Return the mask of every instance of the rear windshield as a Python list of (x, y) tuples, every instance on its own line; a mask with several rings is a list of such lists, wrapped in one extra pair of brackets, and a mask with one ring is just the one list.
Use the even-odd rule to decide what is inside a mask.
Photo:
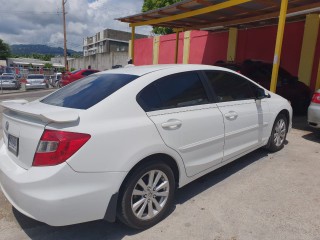
[(69, 73), (74, 74), (81, 71), (81, 69), (77, 70), (75, 70)]
[(121, 74), (105, 74), (101, 75), (93, 75), (76, 81), (66, 86), (50, 95), (42, 100), (40, 101), (47, 104), (64, 107), (78, 109), (87, 109), (98, 103), (109, 96), (116, 91), (130, 82), (139, 77), (135, 75)]
[(14, 79), (14, 76), (4, 75), (2, 76), (0, 76), (0, 79), (6, 80), (10, 80)]
[(44, 79), (44, 75), (28, 75), (28, 77), (26, 78), (31, 79)]

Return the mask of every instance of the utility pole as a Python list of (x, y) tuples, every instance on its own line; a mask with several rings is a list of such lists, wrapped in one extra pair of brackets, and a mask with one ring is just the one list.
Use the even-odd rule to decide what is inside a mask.
[(64, 54), (65, 70), (67, 71), (69, 70), (67, 58), (67, 48), (66, 31), (66, 19), (65, 15), (66, 15), (65, 9), (65, 5), (67, 1), (68, 0), (62, 0), (63, 17), (63, 21), (64, 35)]

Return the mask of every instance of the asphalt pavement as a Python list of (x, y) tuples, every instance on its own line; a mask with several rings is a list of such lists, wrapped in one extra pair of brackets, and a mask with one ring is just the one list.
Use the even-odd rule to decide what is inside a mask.
[[(52, 227), (29, 218), (15, 210), (0, 191), (0, 240), (7, 240), (42, 239), (46, 240), (67, 239), (141, 239), (166, 240), (189, 239), (236, 240), (320, 240), (320, 180), (319, 176), (320, 170), (320, 133), (306, 126), (306, 117), (297, 117), (294, 122), (294, 127), (288, 135), (285, 148), (276, 153), (269, 153), (261, 148), (191, 183), (177, 191), (175, 199), (175, 205), (170, 215), (160, 223), (150, 229), (143, 231), (132, 230), (120, 223), (109, 223), (102, 221), (97, 221), (63, 227)], [(34, 94), (22, 98), (35, 99)]]

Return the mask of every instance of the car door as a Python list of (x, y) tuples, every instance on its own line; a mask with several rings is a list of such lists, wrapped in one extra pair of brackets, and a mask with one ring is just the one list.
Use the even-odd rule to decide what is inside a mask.
[(222, 113), (224, 118), (225, 132), (224, 156), (223, 161), (234, 158), (243, 153), (263, 144), (269, 138), (268, 128), (270, 116), (268, 101), (267, 99), (257, 100), (255, 92), (262, 89), (256, 85), (240, 75), (224, 71), (206, 71), (205, 73), (218, 101), (217, 105)]
[(165, 144), (179, 153), (183, 160), (186, 168), (187, 175), (192, 176), (217, 164), (221, 163), (223, 156), (224, 134), (224, 127), (222, 115), (216, 104), (210, 102), (202, 81), (196, 71), (191, 71), (170, 75), (157, 80), (142, 90), (137, 98), (140, 105), (146, 112), (148, 116), (154, 123)]

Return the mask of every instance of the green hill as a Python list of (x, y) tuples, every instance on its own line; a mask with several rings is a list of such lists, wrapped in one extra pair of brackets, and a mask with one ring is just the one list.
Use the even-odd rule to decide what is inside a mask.
[[(11, 50), (11, 53), (14, 55), (22, 55), (37, 54), (41, 54), (58, 55), (62, 55), (65, 53), (64, 52), (63, 48), (59, 47), (51, 47), (46, 45), (32, 44), (16, 44), (10, 46)], [(78, 54), (82, 55), (82, 52), (75, 51), (71, 49), (68, 49), (68, 55), (71, 55)]]

